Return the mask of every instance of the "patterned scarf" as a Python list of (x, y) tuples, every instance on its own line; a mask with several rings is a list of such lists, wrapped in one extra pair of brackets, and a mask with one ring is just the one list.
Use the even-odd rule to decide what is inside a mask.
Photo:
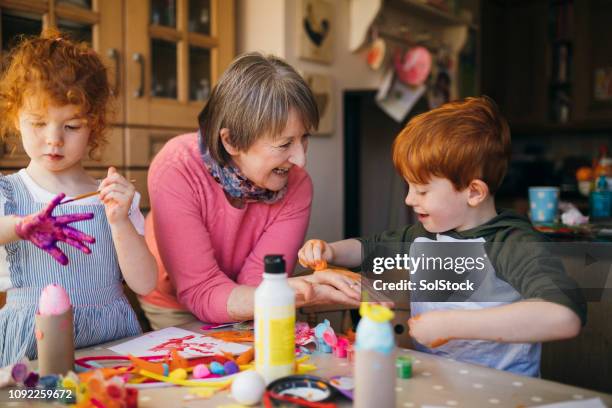
[(257, 202), (262, 202), (268, 204), (272, 204), (282, 199), (287, 191), (287, 185), (278, 191), (273, 191), (263, 188), (257, 186), (245, 177), (240, 170), (240, 169), (231, 163), (224, 165), (219, 164), (214, 158), (212, 158), (202, 136), (199, 130), (198, 135), (199, 147), (202, 159), (205, 166), (216, 182), (218, 182), (226, 193), (231, 197), (235, 199), (240, 199), (246, 203)]

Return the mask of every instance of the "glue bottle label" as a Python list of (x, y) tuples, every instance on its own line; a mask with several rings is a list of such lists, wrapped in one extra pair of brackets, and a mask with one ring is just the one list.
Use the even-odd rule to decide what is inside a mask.
[(258, 361), (270, 366), (276, 366), (293, 365), (295, 360), (295, 313), (293, 307), (281, 306), (268, 308), (266, 311), (263, 308), (256, 311), (256, 316), (263, 316), (268, 312), (267, 318), (258, 318), (256, 329), (256, 355), (263, 356), (263, 359), (259, 359)]
[(293, 364), (295, 352), (295, 333), (294, 329), (295, 325), (295, 316), (282, 319), (270, 319), (270, 332), (272, 335), (270, 338), (270, 365), (278, 365)]

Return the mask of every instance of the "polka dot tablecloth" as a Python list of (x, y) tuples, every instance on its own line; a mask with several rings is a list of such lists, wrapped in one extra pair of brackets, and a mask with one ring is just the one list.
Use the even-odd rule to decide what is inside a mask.
[[(501, 371), (451, 360), (410, 350), (399, 350), (398, 355), (410, 355), (413, 359), (413, 376), (409, 379), (396, 379), (395, 389), (396, 395), (396, 407), (478, 407), (510, 407), (514, 408), (538, 406), (567, 401), (587, 401), (598, 397), (604, 405), (612, 408), (612, 395), (540, 379), (520, 376)], [(180, 387), (145, 389), (139, 391), (139, 408), (196, 407), (230, 407), (236, 404), (227, 390), (206, 400), (189, 397), (189, 389)], [(312, 354), (311, 362), (319, 368), (311, 374), (327, 378), (336, 375), (352, 376), (352, 366), (347, 360), (334, 357), (330, 354)], [(8, 405), (8, 392), (0, 389), (0, 406), (50, 406), (46, 404), (29, 402), (14, 402)], [(84, 356), (114, 354), (104, 348), (92, 348), (77, 351), (77, 357)], [(186, 330), (198, 331), (201, 322), (183, 326)], [(352, 406), (347, 402), (339, 402), (338, 407)]]
[[(600, 398), (604, 405), (612, 408), (612, 395), (545, 380), (517, 375), (480, 366), (460, 362), (410, 350), (400, 350), (399, 355), (410, 355), (413, 359), (413, 376), (409, 379), (396, 379), (396, 407), (496, 407), (532, 407), (567, 401), (584, 401), (594, 398)], [(350, 375), (350, 372), (337, 364), (342, 361), (329, 355), (312, 357), (319, 368), (317, 375), (325, 376), (338, 375)]]

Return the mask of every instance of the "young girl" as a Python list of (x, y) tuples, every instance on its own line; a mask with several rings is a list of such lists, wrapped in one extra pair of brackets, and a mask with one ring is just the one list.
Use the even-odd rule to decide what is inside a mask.
[[(38, 38), (26, 38), (10, 53), (8, 62), (0, 80), (0, 130), (3, 136), (18, 131), (30, 162), (27, 167), (14, 174), (0, 177), (0, 246), (0, 257), (6, 265), (0, 269), (0, 290), (7, 290), (7, 303), (0, 313), (0, 366), (10, 365), (23, 357), (36, 358), (34, 318), (40, 293), (45, 286), (55, 282), (65, 288), (73, 304), (75, 347), (83, 347), (138, 334), (140, 329), (135, 315), (122, 291), (122, 278), (136, 294), (145, 295), (155, 287), (156, 264), (143, 239), (144, 219), (138, 208), (139, 196), (132, 185), (111, 166), (105, 179), (100, 182), (89, 176), (83, 167), (82, 160), (105, 143), (104, 134), (111, 95), (106, 70), (97, 55), (85, 46), (60, 37), (57, 32), (47, 31)], [(99, 195), (60, 205), (62, 199), (97, 190)]]

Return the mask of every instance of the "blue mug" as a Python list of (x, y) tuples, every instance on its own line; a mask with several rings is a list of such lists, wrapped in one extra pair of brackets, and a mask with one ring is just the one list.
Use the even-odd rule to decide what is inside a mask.
[(552, 223), (556, 221), (559, 201), (559, 187), (536, 186), (538, 187), (529, 187), (530, 216), (532, 223)]

